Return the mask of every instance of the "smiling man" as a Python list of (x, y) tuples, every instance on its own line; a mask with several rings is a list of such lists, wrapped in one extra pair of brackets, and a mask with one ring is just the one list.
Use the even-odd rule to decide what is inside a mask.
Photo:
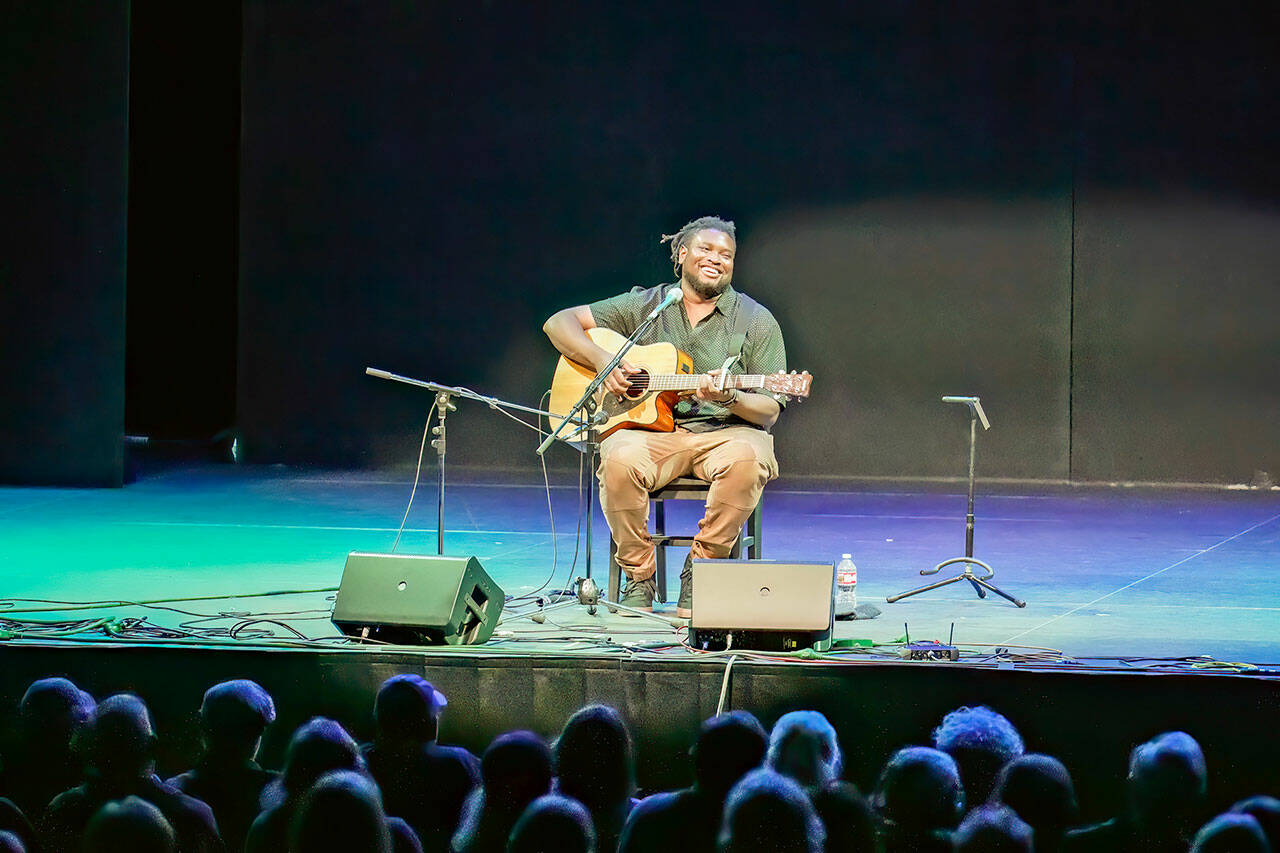
[[(691, 559), (727, 557), (767, 482), (778, 475), (770, 432), (787, 398), (759, 390), (719, 388), (719, 369), (731, 355), (740, 355), (730, 372), (738, 374), (767, 374), (785, 370), (785, 349), (779, 324), (768, 310), (731, 286), (737, 247), (734, 223), (715, 217), (701, 217), (661, 240), (671, 244), (671, 257), (682, 295), (681, 302), (662, 311), (658, 321), (639, 341), (642, 346), (665, 340), (692, 357), (694, 372), (705, 375), (699, 388), (674, 406), (675, 430), (670, 432), (620, 428), (600, 442), (600, 500), (617, 548), (617, 560), (628, 580), (620, 603), (639, 609), (651, 609), (656, 590), (654, 546), (648, 530), (649, 493), (682, 476), (695, 476), (710, 483), (706, 510), (681, 577), (677, 614), (687, 619), (692, 607)], [(600, 327), (629, 336), (665, 297), (671, 284), (665, 284), (559, 311), (542, 327), (556, 348), (569, 359), (600, 371), (615, 355), (592, 341), (585, 332)], [(623, 395), (636, 368), (625, 360), (604, 381), (606, 392)]]

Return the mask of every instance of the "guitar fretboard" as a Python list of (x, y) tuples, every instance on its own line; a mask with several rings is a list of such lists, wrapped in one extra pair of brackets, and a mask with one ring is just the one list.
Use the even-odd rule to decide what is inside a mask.
[[(685, 390), (696, 390), (701, 384), (704, 375), (694, 374), (652, 374), (647, 377), (647, 388), (652, 391)], [(726, 381), (725, 388), (749, 389), (754, 388), (764, 388), (766, 376), (762, 375), (730, 375)], [(644, 377), (636, 377), (637, 381), (644, 382)]]

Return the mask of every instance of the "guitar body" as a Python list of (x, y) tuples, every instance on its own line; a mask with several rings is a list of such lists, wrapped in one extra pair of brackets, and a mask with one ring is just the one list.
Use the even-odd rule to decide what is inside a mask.
[[(660, 342), (651, 345), (634, 347), (626, 353), (625, 360), (642, 371), (633, 378), (631, 392), (622, 400), (600, 388), (595, 396), (599, 407), (609, 418), (596, 429), (602, 439), (619, 429), (636, 428), (671, 432), (674, 428), (673, 409), (679, 399), (679, 391), (652, 391), (647, 388), (647, 377), (671, 374), (693, 375), (692, 358), (669, 343)], [(567, 413), (580, 398), (595, 376), (595, 370), (561, 356), (553, 376), (548, 411), (558, 414)], [(626, 342), (625, 336), (608, 329), (598, 327), (585, 332), (593, 342), (612, 353), (618, 352)], [(580, 444), (587, 439), (583, 431), (570, 428), (563, 435), (569, 443)], [(551, 421), (553, 430), (563, 419), (552, 417)]]

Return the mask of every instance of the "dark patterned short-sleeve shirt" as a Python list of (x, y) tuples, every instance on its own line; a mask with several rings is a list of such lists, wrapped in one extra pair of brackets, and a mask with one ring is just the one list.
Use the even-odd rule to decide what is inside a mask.
[[(655, 324), (639, 341), (639, 346), (666, 341), (692, 357), (695, 372), (701, 373), (720, 368), (728, 356), (737, 314), (745, 306), (739, 294), (730, 285), (717, 300), (714, 310), (695, 327), (691, 326), (683, 302), (663, 310)], [(757, 306), (747, 327), (741, 357), (730, 370), (734, 374), (767, 374), (786, 370), (785, 348), (780, 327), (772, 314), (762, 306)], [(635, 287), (631, 291), (588, 305), (596, 325), (629, 336), (663, 299), (672, 285), (667, 284), (648, 288)], [(675, 407), (675, 418), (681, 426), (697, 432), (727, 426), (756, 425), (734, 415), (725, 406), (685, 396)], [(763, 393), (785, 406), (787, 397), (755, 389), (752, 393)]]

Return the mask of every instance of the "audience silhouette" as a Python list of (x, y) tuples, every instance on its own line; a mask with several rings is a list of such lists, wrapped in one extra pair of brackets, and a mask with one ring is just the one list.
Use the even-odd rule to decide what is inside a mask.
[(335, 770), (322, 775), (300, 798), (290, 826), (288, 851), (294, 853), (392, 853), (392, 837), (378, 788), (369, 777), (350, 770)]
[(204, 801), (212, 810), (228, 850), (239, 851), (243, 849), (248, 830), (257, 815), (262, 791), (278, 775), (262, 768), (255, 760), (263, 733), (276, 716), (272, 697), (261, 687), (251, 680), (233, 680), (216, 684), (205, 692), (200, 710), (204, 749), (201, 759), (193, 769), (169, 779), (168, 784), (189, 795)]
[(758, 720), (748, 712), (736, 711), (706, 720), (691, 751), (694, 767), (694, 784), (689, 788), (654, 795), (643, 800), (632, 812), (623, 830), (619, 845), (620, 853), (645, 853), (670, 850), (672, 838), (679, 837), (681, 849), (695, 853), (709, 853), (717, 848), (725, 798), (734, 785), (749, 771), (759, 766), (766, 753), (767, 735)]
[(882, 824), (882, 844), (886, 853), (901, 851), (946, 851), (951, 849), (949, 832), (957, 826), (965, 808), (965, 795), (958, 766), (951, 756), (939, 750), (926, 747), (907, 747), (894, 753), (882, 770), (874, 799)]
[(3, 768), (4, 789), (28, 798), (55, 779), (67, 786), (27, 817), (19, 802), (0, 797), (0, 853), (366, 853), (684, 853), (831, 853), (1137, 851), (1144, 853), (1270, 853), (1280, 828), (1280, 801), (1269, 795), (1245, 798), (1211, 819), (1205, 752), (1188, 732), (1164, 732), (1130, 751), (1124, 802), (1111, 819), (1081, 828), (1075, 786), (1066, 765), (1049, 754), (1023, 753), (1023, 740), (1006, 718), (986, 707), (962, 707), (945, 715), (932, 736), (938, 747), (910, 746), (892, 753), (870, 798), (842, 778), (843, 758), (836, 729), (817, 711), (783, 713), (770, 734), (745, 710), (706, 719), (690, 751), (693, 785), (635, 800), (636, 772), (631, 735), (618, 710), (591, 704), (570, 715), (553, 745), (529, 730), (494, 737), (480, 760), (466, 750), (437, 743), (446, 696), (418, 674), (402, 674), (384, 680), (373, 703), (375, 739), (361, 748), (337, 720), (314, 717), (292, 733), (279, 775), (257, 764), (258, 747), (277, 712), (272, 697), (255, 682), (241, 679), (216, 683), (205, 692), (200, 708), (201, 752), (195, 767), (163, 783), (154, 773), (158, 740), (146, 702), (131, 694), (116, 694), (98, 703), (65, 678), (40, 679), (26, 691), (10, 729), (11, 759)]
[(634, 757), (629, 731), (617, 711), (605, 705), (589, 705), (574, 713), (568, 720), (555, 744), (554, 753), (556, 792), (579, 801), (592, 816), (598, 846), (603, 850), (615, 851), (623, 825), (635, 803), (633, 796), (635, 789)]
[(550, 791), (552, 783), (552, 762), (551, 751), (545, 742), (532, 732), (516, 731), (495, 738), (483, 755), (481, 762), (482, 784), (468, 797), (458, 829), (452, 841), (452, 849), (458, 853), (501, 853), (505, 850), (512, 830), (526, 807), (536, 799)]
[(301, 799), (315, 782), (326, 773), (335, 770), (348, 770), (365, 774), (365, 766), (356, 743), (342, 726), (331, 718), (315, 717), (296, 730), (288, 744), (282, 774), (264, 788), (261, 801), (263, 809), (251, 826), (246, 838), (245, 853), (276, 853), (286, 849), (290, 825)]
[(975, 805), (986, 802), (991, 793), (1000, 770), (1006, 763), (1023, 754), (1024, 746), (1021, 736), (1007, 718), (986, 706), (959, 707), (946, 715), (933, 733), (934, 746), (952, 757), (958, 765), (968, 804)]
[(829, 853), (873, 853), (876, 849), (876, 837), (874, 816), (866, 800), (853, 784), (842, 781), (835, 781), (812, 793), (811, 798), (816, 812), (826, 830), (825, 850)]
[(835, 730), (823, 715), (814, 711), (794, 711), (783, 715), (775, 724), (770, 735), (766, 761), (768, 767), (791, 778), (807, 790), (814, 791), (839, 778), (842, 766), (842, 757)]
[(582, 804), (571, 798), (556, 794), (549, 794), (538, 798), (529, 805), (516, 823), (511, 833), (506, 853), (593, 853), (597, 849), (595, 833), (590, 814)]
[(207, 805), (163, 783), (154, 773), (154, 753), (156, 738), (147, 707), (139, 697), (129, 694), (116, 694), (97, 704), (86, 730), (87, 762), (83, 783), (60, 794), (49, 804), (41, 824), (45, 847), (52, 851), (75, 850), (92, 816), (106, 803), (134, 795), (156, 807), (175, 830), (178, 851), (214, 851), (224, 849), (212, 813)]
[(1204, 825), (1196, 834), (1190, 849), (1192, 853), (1270, 853), (1271, 847), (1259, 822), (1251, 815), (1239, 813), (1225, 813), (1214, 818)]
[(36, 841), (36, 831), (25, 814), (14, 802), (6, 798), (0, 798), (0, 832), (6, 833), (12, 836), (28, 849), (34, 848)]
[(793, 780), (768, 768), (760, 768), (750, 772), (735, 785), (727, 797), (719, 845), (721, 853), (819, 853), (824, 849), (825, 831), (805, 791)]
[(1076, 824), (1078, 807), (1072, 778), (1063, 763), (1048, 755), (1031, 753), (1020, 756), (1006, 764), (997, 779), (991, 801), (1011, 807), (1032, 829), (1036, 853), (1057, 853), (1062, 847), (1067, 830)]
[(953, 834), (953, 846), (956, 853), (1030, 853), (1034, 850), (1032, 829), (1013, 810), (1006, 806), (989, 804), (978, 807), (969, 812)]
[(1280, 850), (1280, 799), (1270, 796), (1254, 796), (1238, 802), (1231, 806), (1229, 813), (1249, 814), (1256, 819), (1267, 838), (1269, 844), (1273, 850)]
[(27, 816), (38, 817), (55, 796), (81, 782), (85, 763), (75, 743), (91, 718), (95, 705), (94, 698), (64, 677), (38, 679), (26, 690), (18, 705), (17, 728), (0, 783), (0, 795), (8, 796)]
[(172, 853), (177, 849), (177, 839), (174, 829), (156, 806), (136, 796), (131, 796), (104, 804), (89, 821), (84, 837), (84, 853)]
[(1063, 849), (1074, 851), (1108, 853), (1112, 851), (1141, 850), (1155, 853), (1186, 850), (1194, 834), (1205, 818), (1207, 775), (1205, 760), (1199, 744), (1186, 732), (1167, 732), (1135, 747), (1131, 754), (1126, 789), (1128, 802), (1126, 810), (1116, 817), (1103, 823), (1070, 832)]
[(387, 813), (406, 820), (416, 832), (424, 850), (430, 853), (447, 853), (467, 797), (480, 781), (479, 760), (465, 749), (439, 745), (437, 741), (441, 711), (448, 704), (445, 696), (419, 675), (405, 674), (390, 677), (382, 684), (376, 697), (374, 711), (376, 734), (373, 742), (361, 748), (370, 773), (381, 788)]

